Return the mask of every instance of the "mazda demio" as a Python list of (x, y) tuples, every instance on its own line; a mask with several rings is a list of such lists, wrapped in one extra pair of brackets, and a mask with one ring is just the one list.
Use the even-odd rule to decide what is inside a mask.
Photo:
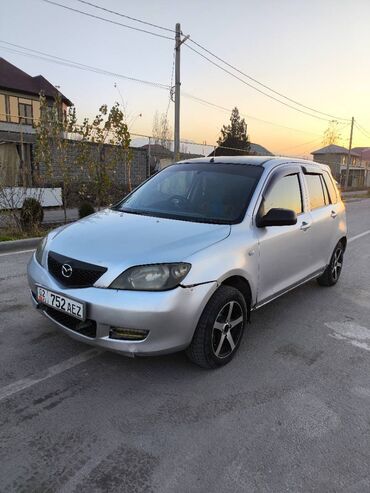
[(334, 286), (341, 274), (347, 241), (345, 209), (329, 167), (319, 163), (289, 158), (244, 156), (205, 158), (175, 163), (150, 178), (116, 205), (51, 232), (41, 242), (28, 264), (28, 278), (34, 305), (66, 334), (80, 341), (131, 356), (155, 355), (184, 350), (192, 362), (206, 368), (215, 368), (230, 362), (239, 347), (252, 311), (309, 280), (316, 278), (320, 286)]

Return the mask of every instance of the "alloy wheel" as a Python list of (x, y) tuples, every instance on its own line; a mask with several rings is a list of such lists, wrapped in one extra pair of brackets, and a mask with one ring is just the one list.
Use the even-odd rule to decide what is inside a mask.
[(335, 250), (332, 263), (332, 276), (334, 281), (337, 281), (340, 275), (342, 269), (343, 261), (343, 250), (340, 246)]
[(238, 344), (241, 337), (244, 325), (244, 314), (241, 305), (236, 301), (231, 301), (226, 304), (223, 307), (219, 312), (214, 323), (212, 331), (212, 349), (216, 358), (226, 358), (234, 351)]

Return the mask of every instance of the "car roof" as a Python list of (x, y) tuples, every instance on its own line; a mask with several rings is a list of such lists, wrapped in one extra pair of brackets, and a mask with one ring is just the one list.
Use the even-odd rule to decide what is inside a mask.
[(290, 157), (274, 156), (218, 156), (214, 157), (197, 158), (180, 161), (179, 164), (190, 163), (194, 164), (199, 163), (210, 163), (215, 164), (219, 163), (226, 164), (240, 164), (262, 166), (269, 169), (273, 168), (279, 165), (292, 163), (309, 166), (312, 170), (314, 167), (318, 171), (321, 169), (329, 170), (330, 169), (327, 165), (308, 160)]

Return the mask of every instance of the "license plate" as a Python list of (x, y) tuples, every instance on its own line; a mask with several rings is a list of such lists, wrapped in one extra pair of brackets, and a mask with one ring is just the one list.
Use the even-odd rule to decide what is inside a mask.
[(76, 318), (81, 320), (85, 320), (85, 304), (69, 298), (41, 287), (37, 287), (37, 301), (41, 303), (51, 307), (55, 309), (68, 314)]

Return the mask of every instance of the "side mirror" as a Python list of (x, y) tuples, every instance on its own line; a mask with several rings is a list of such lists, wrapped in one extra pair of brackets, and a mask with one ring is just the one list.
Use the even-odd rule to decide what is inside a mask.
[(297, 222), (297, 218), (296, 214), (293, 210), (278, 208), (272, 208), (266, 215), (259, 219), (258, 223), (258, 227), (278, 226), (295, 225)]

